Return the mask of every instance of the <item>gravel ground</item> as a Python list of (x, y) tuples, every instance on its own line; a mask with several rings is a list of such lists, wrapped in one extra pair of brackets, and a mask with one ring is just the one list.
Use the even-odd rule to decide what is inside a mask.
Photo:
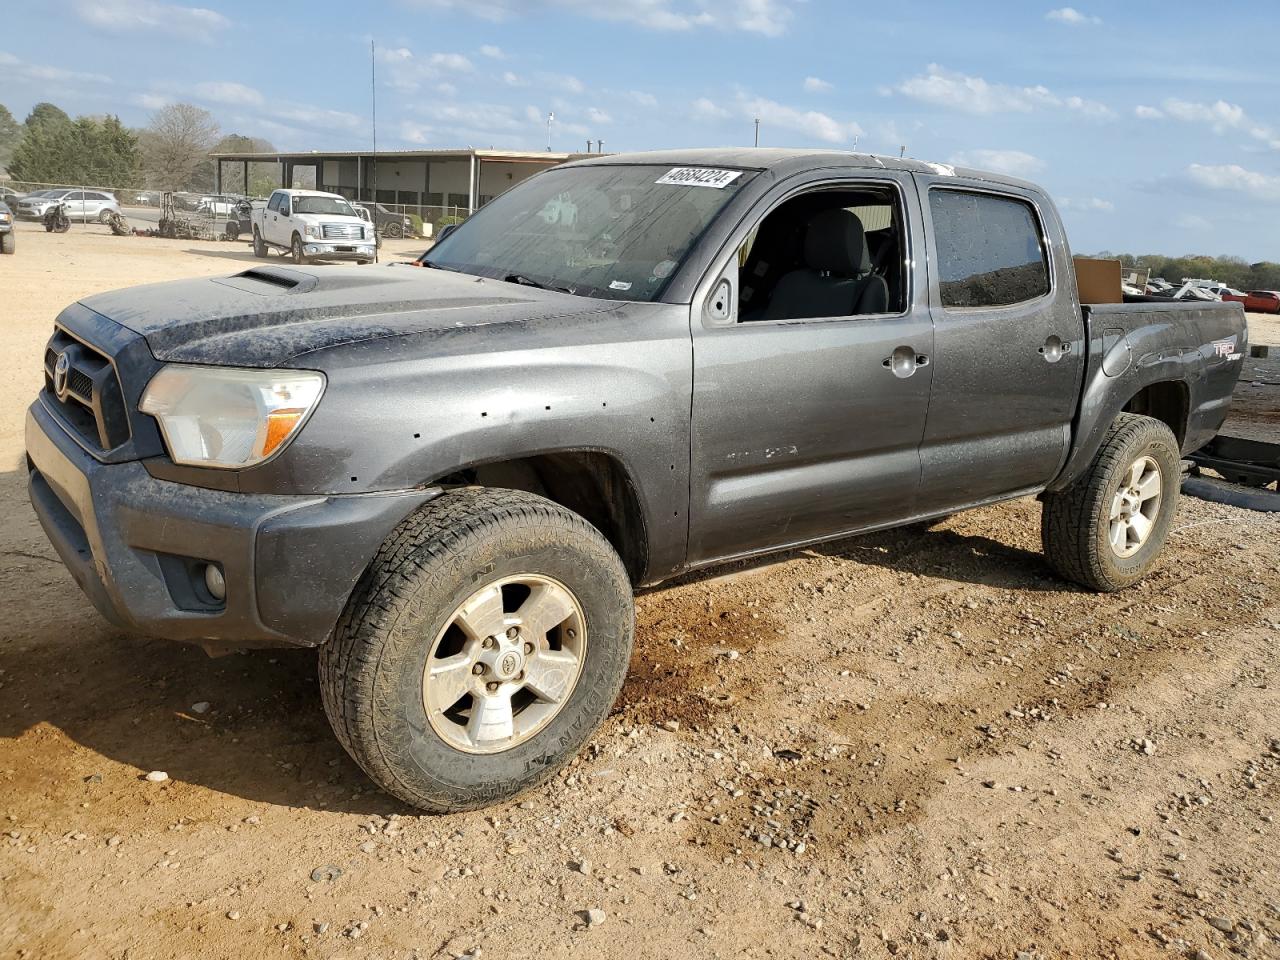
[[(0, 958), (308, 957), (312, 958), (781, 957), (1266, 957), (1280, 955), (1280, 841), (1274, 820), (1280, 796), (1279, 518), (1184, 498), (1163, 566), (1144, 584), (1119, 596), (1091, 596), (1052, 578), (1038, 553), (1038, 504), (1024, 500), (965, 514), (933, 527), (868, 536), (684, 579), (639, 597), (638, 641), (629, 682), (605, 729), (560, 777), (513, 802), (465, 816), (419, 817), (376, 791), (333, 741), (319, 706), (312, 653), (258, 652), (211, 660), (195, 649), (123, 635), (97, 618), (45, 541), (26, 501), (21, 414), (39, 385), (39, 355), (57, 309), (86, 293), (140, 282), (228, 272), (253, 259), (238, 245), (121, 238), (75, 228), (64, 237), (23, 229), (17, 256), (0, 261), (7, 346), (0, 359)], [(1252, 386), (1251, 408), (1275, 414), (1279, 393)], [(1280, 343), (1273, 320), (1254, 326), (1254, 342)]]

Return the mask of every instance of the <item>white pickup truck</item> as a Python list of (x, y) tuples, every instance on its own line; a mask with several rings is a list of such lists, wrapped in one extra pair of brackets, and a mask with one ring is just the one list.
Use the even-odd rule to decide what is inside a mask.
[(376, 252), (376, 233), (374, 227), (358, 215), (349, 202), (340, 195), (307, 190), (281, 189), (273, 192), (265, 207), (253, 210), (252, 221), (254, 254), (264, 258), (272, 248), (291, 254), (294, 263), (301, 264), (314, 260), (355, 260), (361, 264), (372, 262)]

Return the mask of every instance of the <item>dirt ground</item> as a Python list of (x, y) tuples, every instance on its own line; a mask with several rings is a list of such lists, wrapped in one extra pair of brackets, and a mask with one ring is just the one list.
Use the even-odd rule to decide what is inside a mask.
[[(736, 957), (1090, 958), (1280, 956), (1280, 601), (1280, 518), (1184, 498), (1163, 566), (1145, 584), (1117, 596), (1091, 596), (1052, 577), (1039, 555), (1037, 503), (1023, 500), (958, 516), (933, 528), (867, 536), (690, 578), (639, 597), (638, 641), (630, 679), (611, 719), (569, 769), (539, 790), (481, 813), (420, 817), (375, 790), (332, 738), (320, 707), (310, 652), (258, 652), (211, 660), (197, 649), (124, 635), (98, 618), (46, 543), (26, 500), (22, 413), (40, 385), (39, 356), (57, 310), (86, 293), (149, 281), (231, 272), (253, 262), (245, 246), (110, 237), (88, 228), (57, 237), (23, 228), (17, 256), (0, 259), (0, 664), (0, 958), (357, 958)], [(1250, 409), (1275, 414), (1278, 394), (1250, 384)], [(1253, 340), (1280, 343), (1275, 321), (1258, 321)]]

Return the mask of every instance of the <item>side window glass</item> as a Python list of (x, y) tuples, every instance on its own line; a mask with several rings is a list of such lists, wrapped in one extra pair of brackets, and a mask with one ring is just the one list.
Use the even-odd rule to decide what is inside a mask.
[(281, 195), (278, 193), (273, 193), (268, 202), (267, 209), (273, 211), (278, 211), (279, 207), (279, 200)]
[(930, 196), (941, 300), (944, 307), (983, 307), (1004, 306), (1036, 299), (1050, 292), (1048, 263), (1041, 241), (1041, 230), (1033, 207), (1018, 199), (953, 190), (933, 189)]
[(866, 316), (906, 311), (909, 279), (905, 266), (905, 221), (896, 187), (867, 183), (815, 190), (789, 199), (771, 211), (750, 234), (739, 249), (738, 320), (743, 323)]

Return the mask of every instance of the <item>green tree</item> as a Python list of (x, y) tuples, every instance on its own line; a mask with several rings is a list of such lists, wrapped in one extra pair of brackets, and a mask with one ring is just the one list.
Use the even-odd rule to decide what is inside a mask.
[(29, 130), (39, 125), (50, 124), (61, 124), (70, 122), (70, 117), (62, 110), (52, 103), (40, 102), (34, 106), (24, 122), (24, 124)]
[(72, 121), (54, 107), (40, 116), (34, 111), (35, 120), (26, 125), (25, 135), (14, 151), (9, 165), (10, 173), (17, 179), (33, 182), (118, 188), (134, 186), (139, 182), (139, 158), (136, 139), (113, 115), (101, 119), (83, 116)]
[(6, 169), (15, 149), (22, 140), (24, 129), (14, 118), (8, 108), (0, 103), (0, 170)]

